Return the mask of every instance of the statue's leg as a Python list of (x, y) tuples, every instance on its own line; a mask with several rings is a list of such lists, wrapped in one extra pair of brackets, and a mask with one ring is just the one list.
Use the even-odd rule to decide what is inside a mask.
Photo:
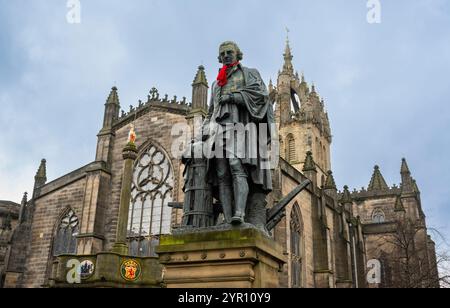
[(251, 224), (252, 224), (265, 233), (268, 234), (268, 231), (266, 230), (267, 218), (267, 193), (262, 190), (260, 186), (253, 185), (248, 201), (246, 221)]
[(245, 219), (246, 205), (249, 192), (248, 177), (244, 166), (239, 158), (230, 158), (229, 161), (230, 166), (231, 174), (233, 178), (233, 185), (235, 204), (235, 213), (232, 219), (232, 223), (237, 224), (244, 223)]
[(216, 164), (219, 189), (219, 198), (222, 205), (224, 217), (226, 223), (230, 224), (232, 220), (232, 200), (233, 196), (232, 189), (232, 184), (229, 164), (227, 159), (223, 158), (221, 159), (216, 159)]

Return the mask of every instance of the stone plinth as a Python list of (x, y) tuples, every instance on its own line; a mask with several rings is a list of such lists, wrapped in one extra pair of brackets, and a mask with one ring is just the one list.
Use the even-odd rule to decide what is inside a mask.
[(286, 262), (282, 252), (282, 248), (271, 239), (255, 229), (228, 229), (230, 230), (207, 231), (207, 230), (188, 233), (163, 236), (157, 251), (160, 257), (160, 263), (165, 266), (164, 284), (169, 288), (275, 288), (279, 287), (278, 273)]
[[(141, 258), (131, 257), (113, 253), (106, 252), (90, 256), (60, 256), (54, 261), (52, 269), (52, 276), (49, 286), (55, 288), (158, 288), (162, 287), (162, 267), (159, 263), (157, 258)], [(84, 274), (78, 282), (71, 281), (73, 277), (74, 266), (73, 261), (83, 264), (83, 262), (90, 261), (94, 266), (91, 274)], [(126, 265), (130, 263), (137, 266), (133, 276), (127, 277), (127, 269)]]

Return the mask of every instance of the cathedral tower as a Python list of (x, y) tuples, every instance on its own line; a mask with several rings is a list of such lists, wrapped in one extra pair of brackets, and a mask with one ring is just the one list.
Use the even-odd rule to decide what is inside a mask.
[(328, 116), (324, 107), (324, 101), (320, 97), (316, 90), (314, 84), (310, 87), (306, 81), (304, 75), (300, 76), (296, 71), (294, 74), (293, 57), (289, 42), (287, 38), (284, 54), (284, 62), (282, 70), (278, 74), (277, 87), (275, 88), (270, 82), (269, 87), (270, 93), (276, 104), (275, 111), (276, 120), (279, 127), (280, 137), (280, 145), (281, 157), (288, 161), (292, 165), (300, 171), (304, 168), (306, 153), (311, 152), (317, 167), (318, 185), (320, 186), (324, 184), (331, 166), (330, 148), (332, 140), (331, 131)]

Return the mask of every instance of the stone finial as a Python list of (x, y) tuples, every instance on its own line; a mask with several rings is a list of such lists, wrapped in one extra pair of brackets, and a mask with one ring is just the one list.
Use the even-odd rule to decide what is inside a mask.
[(25, 192), (22, 199), (20, 208), (19, 217), (19, 223), (22, 223), (25, 217), (26, 205), (27, 207), (28, 199), (28, 194), (29, 193)]
[(118, 89), (115, 85), (114, 87), (112, 87), (111, 91), (107, 99), (106, 105), (107, 104), (111, 104), (120, 105), (120, 103), (118, 93)]
[(401, 170), (401, 174), (410, 174), (410, 172), (407, 162), (405, 158), (403, 158), (402, 161)]
[(316, 165), (314, 161), (312, 152), (310, 151), (309, 150), (306, 154), (306, 157), (303, 169), (304, 172), (311, 171), (317, 171)]
[(374, 191), (385, 190), (389, 190), (389, 188), (384, 178), (381, 173), (379, 165), (374, 167), (374, 172), (371, 179), (368, 189), (368, 191)]
[(404, 193), (409, 193), (414, 192), (415, 189), (413, 179), (409, 168), (407, 162), (405, 158), (402, 159), (401, 172), (401, 177), (402, 181), (401, 185), (403, 194)]
[(208, 88), (208, 83), (205, 72), (205, 67), (202, 65), (198, 67), (198, 70), (194, 80), (192, 86), (201, 84), (207, 86)]
[(28, 194), (29, 193), (25, 192), (22, 199), (21, 204), (22, 205), (26, 205), (28, 201)]
[(273, 84), (272, 79), (270, 79), (268, 87), (270, 93), (271, 92), (275, 89), (274, 88)]
[(35, 176), (36, 187), (39, 187), (43, 185), (47, 182), (46, 171), (46, 160), (42, 158), (41, 163)]
[(337, 190), (337, 187), (334, 178), (333, 173), (332, 171), (328, 171), (326, 180), (324, 185), (324, 189), (327, 190)]
[(293, 58), (293, 57), (290, 46), (289, 39), (290, 38), (287, 38), (286, 43), (284, 55), (283, 54), (284, 58), (283, 73), (291, 74), (292, 75), (294, 70), (292, 62)]
[(353, 202), (351, 194), (348, 186), (344, 186), (344, 189), (341, 200), (339, 201), (343, 204), (348, 204)]
[(149, 94), (150, 93), (149, 99), (153, 101), (159, 100), (159, 93), (156, 87), (154, 87), (150, 90)]

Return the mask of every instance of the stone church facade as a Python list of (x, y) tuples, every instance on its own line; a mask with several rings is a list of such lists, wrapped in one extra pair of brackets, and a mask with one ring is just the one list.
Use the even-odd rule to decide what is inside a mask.
[[(324, 103), (313, 85), (309, 86), (303, 77), (294, 72), (292, 50), (287, 42), (282, 70), (278, 74), (277, 85), (269, 84), (269, 91), (274, 104), (279, 134), (281, 158), (278, 166), (273, 172), (274, 191), (268, 197), (268, 207), (272, 206), (308, 178), (313, 183), (297, 196), (286, 209), (286, 215), (273, 232), (273, 237), (280, 245), (288, 261), (279, 274), (279, 286), (292, 288), (347, 288), (413, 286), (405, 283), (419, 282), (422, 287), (438, 286), (434, 244), (428, 235), (418, 187), (404, 159), (401, 166), (402, 184), (389, 188), (377, 166), (367, 189), (350, 192), (347, 186), (338, 192), (331, 169), (331, 129)], [(47, 162), (43, 159), (37, 173), (31, 197), (24, 196), (21, 205), (10, 202), (0, 202), (0, 265), (1, 283), (3, 287), (47, 287), (51, 285), (53, 264), (56, 257), (63, 254), (90, 255), (111, 250), (115, 240), (118, 220), (123, 166), (122, 150), (127, 142), (130, 124), (134, 125), (138, 138), (136, 143), (139, 153), (134, 168), (131, 202), (128, 223), (130, 255), (142, 257), (156, 256), (155, 248), (161, 235), (170, 233), (180, 226), (183, 215), (182, 210), (170, 205), (183, 202), (183, 165), (173, 154), (172, 147), (178, 137), (171, 134), (173, 126), (184, 124), (193, 127), (195, 118), (204, 117), (208, 108), (208, 85), (203, 66), (199, 68), (193, 84), (192, 103), (160, 95), (157, 89), (152, 88), (146, 102), (141, 102), (127, 112), (121, 111), (118, 89), (113, 87), (106, 102), (103, 124), (98, 136), (95, 161), (48, 183), (46, 173)], [(405, 254), (414, 256), (405, 260), (402, 243), (397, 244), (399, 225), (406, 231), (414, 230), (413, 240), (414, 254), (408, 247)], [(381, 261), (381, 282), (369, 284), (367, 280), (367, 262), (373, 259)]]

